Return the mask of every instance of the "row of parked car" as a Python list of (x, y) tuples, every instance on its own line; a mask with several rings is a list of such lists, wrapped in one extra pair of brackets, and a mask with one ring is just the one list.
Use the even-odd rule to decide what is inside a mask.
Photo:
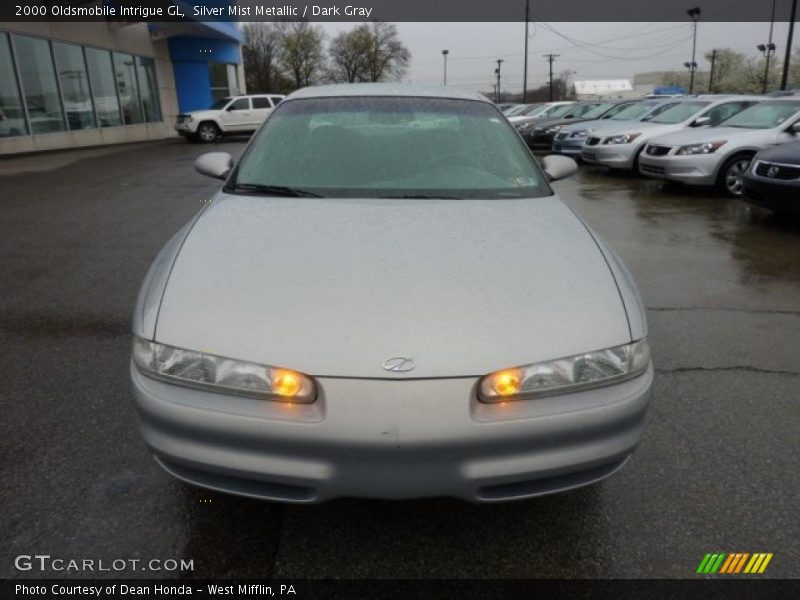
[(800, 213), (800, 93), (780, 96), (728, 95), (708, 95), (673, 97), (650, 97), (636, 100), (563, 102), (505, 107), (505, 114), (534, 152), (551, 152), (571, 156), (582, 162), (618, 170), (638, 171), (643, 175), (690, 185), (713, 186), (725, 194), (781, 212)]

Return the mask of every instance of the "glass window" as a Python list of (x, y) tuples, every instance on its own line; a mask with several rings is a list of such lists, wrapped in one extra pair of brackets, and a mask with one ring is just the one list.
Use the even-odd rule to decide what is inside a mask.
[(239, 167), (235, 185), (250, 186), (251, 193), (258, 193), (258, 186), (288, 186), (307, 190), (328, 197), (356, 197), (381, 198), (409, 196), (423, 201), (429, 197), (500, 199), (537, 197), (551, 194), (545, 179), (525, 145), (508, 122), (493, 105), (481, 102), (436, 98), (397, 98), (369, 97), (304, 99), (280, 104), (254, 140)]
[(28, 131), (12, 60), (9, 40), (7, 34), (0, 32), (0, 138), (7, 137), (26, 135)]
[(133, 56), (128, 54), (114, 53), (113, 60), (118, 92), (123, 116), (123, 120), (126, 125), (140, 123), (144, 122), (141, 103), (137, 81), (135, 64)]
[(157, 122), (162, 120), (162, 118), (154, 60), (150, 58), (136, 57), (136, 63), (138, 78), (141, 94), (144, 117), (147, 122)]
[(252, 100), (254, 109), (268, 109), (272, 108), (268, 97), (253, 97)]
[(82, 48), (77, 46), (53, 42), (53, 49), (67, 120), (67, 124), (70, 130), (76, 130), (95, 127), (93, 104), (91, 98), (87, 71), (84, 59)]
[(767, 101), (755, 105), (747, 109), (734, 116), (723, 124), (727, 127), (732, 127), (752, 129), (769, 129), (780, 126), (790, 118), (800, 112), (800, 101)]
[(45, 40), (22, 36), (14, 36), (14, 42), (23, 90), (28, 110), (32, 134), (63, 131), (65, 127), (63, 112), (52, 59), (49, 42)]
[(229, 85), (227, 65), (224, 63), (217, 63), (211, 62), (209, 68), (212, 97), (215, 101), (231, 95), (232, 91)]
[(249, 98), (241, 98), (236, 100), (229, 106), (227, 110), (237, 111), (242, 110), (250, 110), (250, 102)]
[(278, 96), (270, 96), (270, 98), (274, 106), (276, 106), (282, 102), (283, 98), (284, 97)]
[(121, 125), (120, 110), (112, 66), (110, 53), (106, 51), (86, 48), (86, 57), (98, 123), (102, 127)]
[(677, 104), (666, 110), (656, 118), (652, 118), (650, 122), (666, 124), (676, 124), (687, 120), (694, 116), (710, 104), (710, 102), (696, 101), (686, 101)]

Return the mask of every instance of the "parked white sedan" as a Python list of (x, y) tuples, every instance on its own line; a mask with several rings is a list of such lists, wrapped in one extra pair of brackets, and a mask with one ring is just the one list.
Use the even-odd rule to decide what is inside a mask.
[(640, 156), (649, 139), (693, 127), (713, 126), (764, 99), (758, 96), (700, 96), (680, 102), (648, 121), (598, 128), (587, 137), (581, 151), (581, 158), (584, 162), (622, 170), (637, 170)]
[(735, 115), (718, 126), (696, 130), (686, 130), (652, 139), (646, 146), (638, 164), (642, 174), (692, 185), (716, 186), (723, 192), (735, 197), (742, 196), (742, 178), (755, 154), (764, 148), (800, 139), (800, 99), (786, 99), (767, 100)]

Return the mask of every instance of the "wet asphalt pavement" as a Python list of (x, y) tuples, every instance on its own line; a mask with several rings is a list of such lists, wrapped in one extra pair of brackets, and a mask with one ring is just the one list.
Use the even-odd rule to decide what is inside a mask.
[[(800, 577), (800, 476), (800, 224), (710, 193), (587, 168), (556, 186), (564, 199), (596, 229), (624, 259), (637, 280), (649, 310), (651, 344), (657, 373), (648, 431), (640, 449), (621, 472), (600, 485), (565, 494), (504, 505), (473, 505), (450, 499), (403, 502), (341, 500), (314, 506), (285, 506), (210, 493), (177, 483), (155, 466), (138, 435), (128, 394), (129, 322), (139, 285), (154, 254), (219, 186), (192, 171), (193, 158), (207, 149), (177, 141), (0, 162), (0, 507), (0, 577), (43, 576), (38, 571), (18, 572), (12, 563), (18, 554), (47, 554), (68, 559), (193, 558), (196, 577), (690, 577), (707, 551), (776, 553), (766, 576)], [(242, 141), (216, 143), (217, 149), (240, 153)], [(172, 573), (123, 571), (116, 576), (176, 576)]]

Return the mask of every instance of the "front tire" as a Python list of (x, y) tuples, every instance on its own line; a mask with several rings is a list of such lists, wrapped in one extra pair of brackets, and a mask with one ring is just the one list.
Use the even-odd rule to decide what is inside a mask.
[(198, 142), (203, 143), (210, 143), (215, 141), (220, 136), (220, 131), (216, 124), (212, 122), (204, 122), (199, 124), (195, 136)]
[(719, 172), (717, 186), (720, 191), (730, 197), (739, 198), (743, 198), (743, 184), (742, 180), (743, 176), (747, 171), (752, 161), (753, 155), (747, 154), (739, 154), (726, 160)]

